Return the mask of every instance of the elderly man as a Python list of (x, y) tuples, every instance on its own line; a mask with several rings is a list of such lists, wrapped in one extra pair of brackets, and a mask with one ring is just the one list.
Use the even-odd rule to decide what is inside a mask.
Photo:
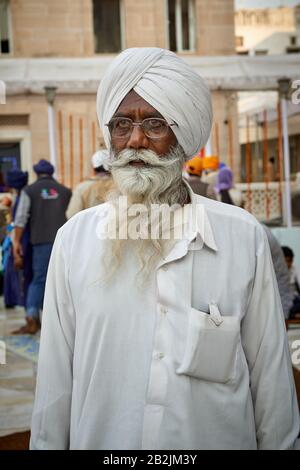
[[(52, 254), (47, 282), (36, 397), (32, 426), (31, 449), (284, 449), (292, 447), (300, 429), (296, 398), (281, 306), (265, 234), (254, 218), (243, 210), (195, 195), (182, 178), (182, 163), (200, 151), (210, 134), (212, 119), (210, 94), (202, 79), (182, 60), (171, 52), (156, 48), (137, 48), (124, 51), (112, 62), (98, 89), (97, 110), (106, 144), (111, 154), (111, 170), (121, 195), (109, 202), (77, 214), (59, 231)], [(137, 206), (142, 214), (157, 205), (171, 208), (170, 238), (165, 237), (164, 222), (159, 216), (160, 237), (153, 236), (143, 217), (137, 217), (142, 229), (135, 219)], [(110, 222), (122, 207), (122, 217), (115, 225)], [(174, 235), (177, 228), (182, 228), (181, 236)], [(130, 224), (124, 226), (124, 211)], [(178, 217), (185, 210), (186, 217)]]

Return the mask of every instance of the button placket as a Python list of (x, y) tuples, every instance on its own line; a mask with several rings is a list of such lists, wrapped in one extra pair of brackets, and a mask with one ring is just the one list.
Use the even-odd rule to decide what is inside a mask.
[(168, 312), (168, 310), (165, 306), (161, 305), (160, 308), (160, 313), (164, 315), (166, 315)]
[(157, 298), (158, 303), (156, 310), (156, 325), (154, 335), (152, 361), (150, 371), (149, 383), (147, 395), (147, 404), (163, 405), (166, 397), (167, 383), (168, 374), (167, 373), (166, 365), (163, 360), (166, 356), (167, 351), (166, 350), (166, 321), (165, 317), (168, 311), (166, 306), (159, 302), (161, 289), (162, 289), (163, 280), (160, 275), (157, 278), (158, 287)]
[(163, 329), (165, 324), (164, 319), (157, 308), (156, 316), (157, 320), (156, 327), (154, 335), (153, 352), (150, 370), (149, 383), (147, 392), (143, 428), (142, 449), (150, 449), (157, 445), (156, 441), (161, 423), (165, 403), (167, 394), (168, 374), (167, 366), (164, 360), (165, 355), (164, 350), (164, 342)]
[[(173, 355), (172, 342), (170, 336), (178, 338), (178, 332), (172, 318), (173, 314), (177, 316), (180, 323), (182, 314), (185, 319), (186, 305), (190, 305), (191, 291), (192, 260), (193, 256), (189, 254), (185, 262), (177, 264), (169, 262), (187, 255), (187, 249), (180, 251), (177, 249), (171, 260), (158, 268), (157, 273), (156, 323), (153, 340), (152, 360), (151, 362), (148, 388), (146, 398), (143, 428), (142, 449), (152, 449), (156, 446), (167, 400), (168, 385), (169, 379), (172, 375), (172, 359)], [(179, 311), (170, 312), (174, 301), (174, 293), (178, 293), (180, 299), (177, 306)], [(185, 282), (177, 285), (179, 279), (183, 279)], [(168, 263), (168, 270), (162, 269)]]

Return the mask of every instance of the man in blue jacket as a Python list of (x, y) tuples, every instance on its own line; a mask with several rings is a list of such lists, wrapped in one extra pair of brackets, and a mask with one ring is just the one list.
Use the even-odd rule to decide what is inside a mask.
[(41, 159), (33, 168), (38, 177), (36, 182), (24, 188), (21, 195), (15, 221), (15, 234), (13, 244), (14, 258), (16, 267), (23, 265), (23, 254), (21, 242), (21, 238), (25, 227), (28, 221), (30, 225), (30, 238), (33, 248), (33, 278), (29, 288), (26, 307), (26, 325), (13, 333), (19, 334), (35, 334), (40, 328), (40, 311), (42, 308), (47, 271), (52, 248), (57, 230), (65, 223), (66, 219), (65, 213), (71, 196), (71, 190), (60, 184), (53, 178), (54, 168), (50, 162)]

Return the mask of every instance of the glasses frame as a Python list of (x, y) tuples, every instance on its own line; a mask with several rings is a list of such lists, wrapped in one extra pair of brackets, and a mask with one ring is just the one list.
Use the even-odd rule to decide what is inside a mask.
[[(162, 122), (166, 125), (167, 129), (177, 125), (174, 123), (169, 124), (165, 119), (161, 118), (154, 117), (146, 118), (143, 121), (139, 122), (135, 122), (130, 118), (119, 116), (120, 117), (112, 118), (109, 123), (105, 124), (109, 129), (112, 138), (115, 139), (129, 139), (133, 131), (133, 128), (136, 127), (141, 126), (142, 129), (146, 137), (151, 140), (159, 140), (165, 137), (165, 134), (164, 136), (156, 137), (151, 137), (147, 135), (143, 127), (143, 123), (146, 121), (152, 120), (156, 120)], [(131, 131), (127, 134), (129, 135), (121, 136), (114, 136), (113, 138), (112, 133), (110, 127), (113, 122), (114, 121), (118, 119), (124, 119), (130, 121), (132, 126)]]

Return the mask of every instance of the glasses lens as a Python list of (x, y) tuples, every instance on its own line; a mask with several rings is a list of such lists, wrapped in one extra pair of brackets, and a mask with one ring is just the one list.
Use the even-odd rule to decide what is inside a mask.
[(125, 137), (131, 133), (132, 127), (132, 122), (130, 119), (126, 118), (115, 118), (110, 122), (109, 127), (111, 134), (112, 137), (117, 137), (115, 138), (121, 137)]
[(155, 118), (148, 118), (150, 119), (145, 119), (143, 122), (143, 129), (146, 135), (150, 138), (154, 139), (158, 139), (163, 137), (167, 134), (168, 130), (168, 126), (167, 122), (161, 119)]

